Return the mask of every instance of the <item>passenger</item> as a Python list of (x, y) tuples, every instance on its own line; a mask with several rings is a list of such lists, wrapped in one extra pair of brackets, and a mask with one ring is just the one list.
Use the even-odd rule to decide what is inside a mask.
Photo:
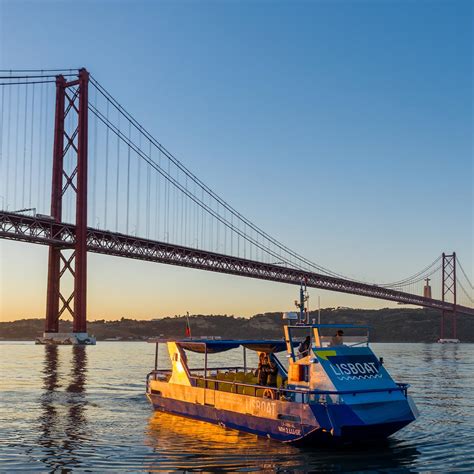
[(267, 381), (268, 373), (268, 357), (263, 351), (259, 356), (259, 363), (254, 375), (257, 376), (258, 381), (258, 385), (266, 385)]
[(270, 387), (277, 387), (277, 385), (278, 367), (270, 355), (266, 357), (267, 367), (267, 385)]
[(304, 341), (300, 344), (298, 350), (300, 354), (300, 357), (305, 357), (309, 354), (310, 342), (310, 336), (307, 336)]
[(344, 332), (342, 330), (338, 330), (331, 340), (330, 347), (339, 346), (343, 345), (343, 336)]

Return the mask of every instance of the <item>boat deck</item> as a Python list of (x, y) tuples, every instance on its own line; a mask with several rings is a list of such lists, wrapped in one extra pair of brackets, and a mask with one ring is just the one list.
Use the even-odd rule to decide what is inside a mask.
[[(258, 378), (254, 375), (256, 369), (245, 368), (241, 367), (222, 367), (220, 368), (211, 368), (207, 369), (208, 375), (205, 374), (205, 369), (199, 368), (189, 369), (191, 382), (193, 386), (213, 390), (259, 397), (266, 397), (279, 398), (285, 394), (300, 392), (300, 390), (291, 390), (286, 387), (286, 383), (287, 379), (278, 374), (277, 379), (277, 386), (275, 387), (258, 385)], [(170, 379), (172, 371), (165, 369), (161, 369), (149, 373), (151, 377), (155, 376), (157, 380), (166, 381)], [(273, 393), (266, 392), (268, 390)]]

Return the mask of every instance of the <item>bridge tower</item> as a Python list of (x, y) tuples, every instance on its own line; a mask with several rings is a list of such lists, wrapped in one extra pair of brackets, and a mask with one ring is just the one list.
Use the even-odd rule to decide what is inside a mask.
[[(79, 342), (87, 339), (86, 307), (87, 263), (86, 233), (87, 229), (87, 173), (88, 151), (88, 94), (89, 74), (86, 69), (80, 69), (77, 78), (68, 82), (63, 75), (56, 76), (56, 97), (51, 196), (51, 216), (58, 224), (62, 223), (62, 206), (65, 193), (74, 193), (76, 236), (72, 246), (54, 244), (49, 246), (47, 296), (45, 330), (44, 339), (55, 338), (58, 332), (60, 316), (67, 311), (73, 317), (73, 333)], [(72, 171), (65, 166), (65, 155), (73, 164)], [(67, 130), (65, 126), (66, 117), (72, 125)], [(67, 296), (67, 286), (71, 287), (72, 276), (72, 292)], [(62, 230), (59, 224), (58, 233)], [(67, 277), (70, 282), (64, 282)]]
[[(454, 252), (449, 255), (442, 253), (442, 302), (451, 300), (453, 307), (453, 311), (443, 310), (441, 320), (441, 324), (440, 339), (445, 339), (447, 335), (449, 339), (457, 339), (456, 316), (456, 253)], [(451, 324), (451, 330), (449, 335), (449, 329), (448, 328)]]

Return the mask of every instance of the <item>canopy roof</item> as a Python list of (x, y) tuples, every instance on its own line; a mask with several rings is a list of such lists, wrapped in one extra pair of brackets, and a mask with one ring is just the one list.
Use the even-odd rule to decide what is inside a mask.
[[(227, 351), (242, 346), (248, 349), (261, 352), (272, 353), (282, 352), (286, 350), (286, 343), (282, 340), (227, 340), (205, 339), (191, 339), (187, 338), (183, 339), (174, 340), (179, 346), (186, 350), (199, 353), (217, 353)], [(155, 340), (150, 342), (168, 342), (171, 340)]]

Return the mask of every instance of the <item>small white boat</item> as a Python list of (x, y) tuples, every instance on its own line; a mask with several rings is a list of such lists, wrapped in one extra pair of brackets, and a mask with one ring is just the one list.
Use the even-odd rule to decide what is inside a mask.
[(440, 338), (437, 342), (441, 344), (456, 344), (460, 343), (460, 341), (459, 339), (451, 338)]

